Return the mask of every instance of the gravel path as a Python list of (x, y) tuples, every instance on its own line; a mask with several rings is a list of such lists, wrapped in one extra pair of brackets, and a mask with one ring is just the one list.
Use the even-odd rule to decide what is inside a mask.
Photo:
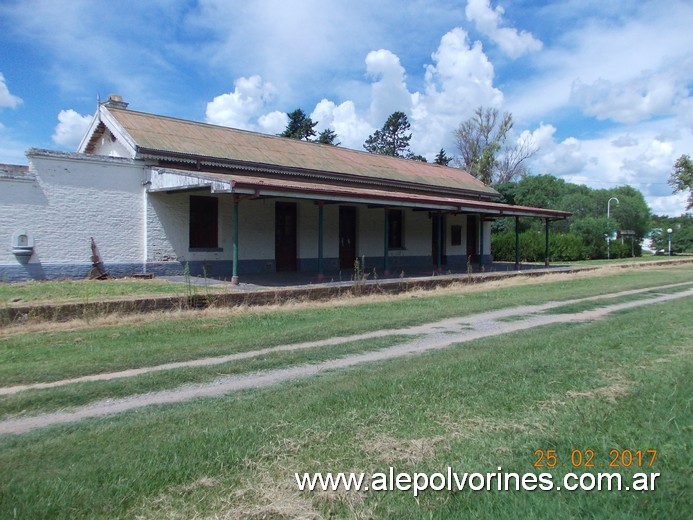
[[(566, 301), (509, 308), (400, 329), (391, 329), (304, 343), (285, 345), (262, 350), (174, 363), (104, 374), (93, 375), (55, 382), (0, 388), (0, 395), (12, 394), (28, 389), (49, 388), (78, 382), (105, 380), (130, 377), (141, 374), (184, 367), (209, 366), (271, 353), (322, 347), (367, 339), (397, 335), (413, 335), (418, 339), (375, 351), (351, 355), (314, 364), (307, 364), (286, 368), (226, 377), (209, 383), (183, 386), (174, 389), (123, 398), (100, 401), (67, 411), (0, 421), (0, 434), (19, 434), (35, 429), (97, 417), (102, 417), (147, 406), (182, 402), (198, 398), (225, 395), (239, 390), (264, 387), (286, 381), (313, 376), (326, 371), (418, 354), (448, 347), (452, 345), (556, 323), (573, 323), (599, 319), (614, 312), (693, 296), (693, 289), (620, 303), (572, 314), (540, 314), (550, 309), (583, 302), (604, 300), (692, 284), (684, 283), (615, 293)], [(498, 321), (509, 318), (518, 318), (511, 321)]]

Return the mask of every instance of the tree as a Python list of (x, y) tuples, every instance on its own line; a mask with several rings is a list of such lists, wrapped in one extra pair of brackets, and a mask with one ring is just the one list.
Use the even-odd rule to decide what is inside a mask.
[[(561, 238), (558, 243), (564, 248), (561, 254), (565, 258), (573, 254), (576, 260), (582, 255), (598, 258), (607, 256), (607, 244), (604, 236), (621, 231), (633, 231), (631, 248), (631, 239), (611, 241), (611, 257), (630, 256), (632, 252), (638, 256), (641, 254), (640, 242), (652, 227), (650, 223), (650, 211), (641, 192), (629, 186), (622, 186), (610, 189), (593, 189), (583, 185), (575, 185), (551, 175), (529, 175), (516, 182), (504, 183), (496, 187), (505, 202), (516, 205), (549, 208), (568, 211), (573, 214), (569, 219), (555, 221), (551, 226), (552, 235), (571, 235), (572, 238)], [(511, 218), (500, 218), (493, 223), (492, 232), (496, 234), (511, 233), (514, 240), (515, 221)], [(526, 232), (543, 233), (544, 223), (541, 219), (522, 218), (519, 224), (520, 233)], [(610, 218), (606, 218), (608, 202), (612, 197), (617, 197), (620, 203), (612, 203), (610, 207)], [(573, 247), (576, 239), (583, 245), (579, 251)], [(685, 238), (685, 233), (680, 233), (681, 238)]]
[(389, 116), (381, 130), (377, 130), (369, 136), (363, 146), (370, 153), (400, 157), (405, 157), (413, 155), (409, 150), (409, 145), (412, 135), (411, 133), (407, 134), (411, 126), (406, 115), (402, 112), (398, 111)]
[(338, 142), (335, 142), (337, 138), (337, 134), (331, 129), (327, 128), (321, 132), (318, 136), (317, 142), (323, 144), (327, 144), (335, 146), (338, 146), (342, 143)]
[(288, 113), (289, 121), (285, 130), (279, 136), (300, 140), (311, 141), (311, 137), (316, 135), (314, 128), (317, 124), (317, 122), (313, 122), (312, 119), (305, 114), (302, 109), (298, 108), (294, 112)]
[(498, 109), (478, 107), (475, 112), (474, 116), (462, 123), (454, 133), (458, 149), (460, 153), (460, 165), (467, 171), (487, 184), (501, 184), (526, 176), (529, 172), (526, 161), (536, 153), (537, 149), (530, 137), (523, 137), (513, 145), (505, 143), (514, 124), (511, 114), (506, 112), (500, 118)]
[(673, 171), (669, 179), (669, 183), (674, 189), (674, 193), (681, 192), (688, 190), (688, 200), (686, 210), (687, 211), (693, 207), (693, 162), (689, 155), (684, 154), (678, 158), (674, 165)]
[(452, 158), (447, 156), (445, 151), (442, 147), (440, 151), (436, 156), (434, 162), (439, 165), (446, 166), (448, 166), (452, 159)]

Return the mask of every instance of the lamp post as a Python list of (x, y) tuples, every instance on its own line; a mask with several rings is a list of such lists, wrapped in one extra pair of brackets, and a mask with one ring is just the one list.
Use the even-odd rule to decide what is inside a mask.
[(673, 230), (672, 228), (668, 228), (667, 230), (668, 238), (668, 256), (671, 256), (671, 242)]
[[(608, 200), (607, 207), (607, 221), (609, 220), (610, 216), (610, 205), (612, 200), (615, 200), (617, 204), (621, 204), (620, 203), (617, 197), (612, 197)], [(610, 249), (611, 233), (607, 238), (607, 259), (610, 259)]]

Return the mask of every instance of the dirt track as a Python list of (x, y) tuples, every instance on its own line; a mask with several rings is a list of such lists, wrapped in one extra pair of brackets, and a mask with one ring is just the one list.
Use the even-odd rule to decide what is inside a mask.
[(409, 335), (418, 337), (411, 341), (375, 351), (351, 355), (318, 363), (227, 377), (206, 384), (188, 385), (169, 390), (97, 402), (68, 411), (0, 421), (0, 434), (19, 434), (35, 429), (97, 417), (107, 416), (152, 405), (182, 402), (202, 397), (220, 396), (243, 389), (258, 388), (286, 381), (308, 377), (330, 370), (413, 355), (470, 341), (556, 323), (571, 323), (595, 320), (617, 311), (693, 296), (693, 289), (609, 305), (600, 302), (601, 307), (574, 314), (541, 314), (550, 309), (583, 302), (606, 300), (618, 297), (636, 295), (650, 291), (692, 285), (691, 282), (622, 292), (560, 302), (551, 302), (540, 305), (515, 307), (401, 329), (381, 330), (363, 334), (298, 344), (285, 345), (262, 350), (141, 368), (105, 374), (93, 375), (55, 382), (0, 388), (0, 395), (14, 394), (25, 390), (55, 387), (80, 382), (126, 378), (146, 373), (187, 367), (208, 366), (278, 352), (315, 348), (380, 337)]

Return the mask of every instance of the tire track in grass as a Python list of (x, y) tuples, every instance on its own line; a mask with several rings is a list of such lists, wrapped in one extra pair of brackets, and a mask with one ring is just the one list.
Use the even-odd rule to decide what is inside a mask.
[(343, 343), (401, 335), (426, 335), (439, 332), (456, 333), (474, 326), (476, 322), (500, 319), (519, 318), (557, 308), (587, 302), (640, 294), (656, 290), (675, 288), (693, 284), (693, 281), (645, 288), (556, 302), (554, 301), (543, 304), (508, 308), (461, 317), (448, 319), (437, 322), (400, 329), (385, 329), (348, 336), (337, 337), (307, 342), (283, 345), (263, 349), (218, 356), (182, 361), (105, 373), (94, 374), (50, 382), (34, 383), (0, 388), (0, 396), (15, 394), (22, 391), (53, 388), (78, 383), (100, 381), (132, 377), (150, 373), (186, 368), (212, 366), (274, 353), (339, 345)]
[[(501, 322), (496, 319), (509, 316), (513, 308), (460, 318), (402, 330), (417, 330), (419, 335), (429, 330), (425, 337), (380, 350), (347, 356), (318, 363), (222, 378), (211, 383), (183, 386), (176, 389), (97, 402), (71, 411), (50, 413), (31, 417), (0, 421), (0, 434), (20, 434), (36, 429), (93, 418), (103, 417), (148, 406), (178, 403), (200, 398), (220, 396), (242, 390), (260, 388), (292, 380), (310, 377), (328, 371), (418, 354), (434, 350), (443, 349), (452, 345), (552, 324), (585, 322), (602, 318), (612, 313), (633, 308), (676, 300), (693, 296), (693, 288), (681, 292), (601, 307), (574, 314), (532, 315), (523, 321)], [(551, 304), (532, 306), (534, 312)], [(471, 329), (463, 326), (473, 325)], [(380, 333), (392, 331), (375, 331)]]

